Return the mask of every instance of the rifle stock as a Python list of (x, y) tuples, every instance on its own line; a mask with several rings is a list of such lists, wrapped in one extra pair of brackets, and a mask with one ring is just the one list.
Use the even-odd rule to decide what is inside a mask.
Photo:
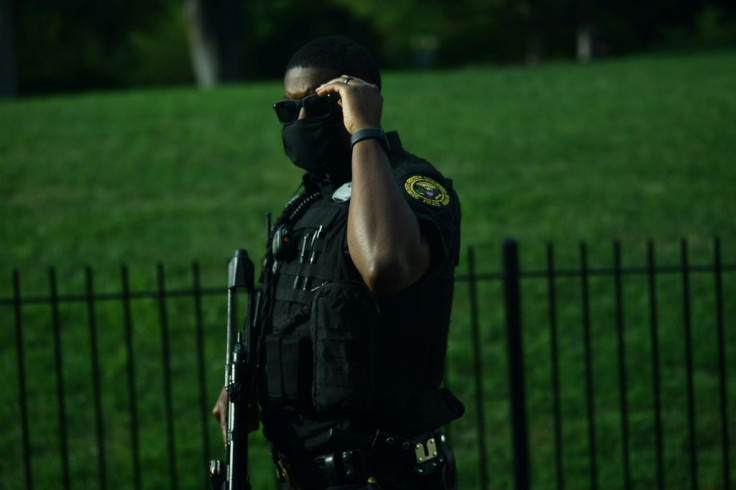
[[(255, 383), (252, 351), (254, 338), (252, 334), (258, 293), (254, 289), (254, 266), (245, 250), (238, 249), (228, 264), (228, 284), (225, 386), (228, 394), (227, 437), (226, 461), (214, 460), (210, 462), (210, 480), (213, 490), (250, 490), (248, 466), (248, 433), (258, 428), (258, 421), (254, 393)], [(237, 331), (235, 306), (237, 289), (246, 289), (248, 301), (243, 332)]]

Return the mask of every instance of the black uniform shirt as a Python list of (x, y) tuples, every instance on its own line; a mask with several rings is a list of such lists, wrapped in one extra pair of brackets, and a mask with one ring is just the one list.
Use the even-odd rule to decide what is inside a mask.
[(306, 210), (293, 222), (290, 239), (296, 249), (291, 258), (278, 265), (274, 281), (274, 296), (269, 339), (280, 338), (278, 347), (271, 347), (266, 364), (266, 391), (278, 392), (281, 400), (291, 398), (285, 404), (265, 395), (261, 395), (263, 432), (279, 451), (289, 454), (321, 452), (338, 443), (329, 440), (331, 429), (379, 428), (406, 436), (438, 428), (463, 414), (463, 405), (448, 391), (441, 388), (454, 282), (453, 273), (458, 261), (460, 232), (460, 205), (451, 183), (427, 162), (403, 151), (394, 132), (389, 156), (397, 182), (416, 216), (432, 250), (432, 261), (429, 271), (414, 285), (395, 294), (378, 296), (380, 322), (375, 360), (376, 378), (375, 395), (366, 411), (316, 411), (312, 405), (311, 373), (311, 333), (309, 322), (311, 301), (321, 285), (338, 281), (363, 281), (349, 256), (347, 244), (347, 215), (350, 193), (349, 182), (336, 189), (325, 183), (315, 190)]

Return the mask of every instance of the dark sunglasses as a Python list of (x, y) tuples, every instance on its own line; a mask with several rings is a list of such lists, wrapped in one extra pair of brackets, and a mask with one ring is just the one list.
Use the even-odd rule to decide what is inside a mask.
[(313, 118), (323, 118), (328, 116), (332, 113), (332, 109), (336, 106), (339, 99), (339, 94), (331, 93), (324, 97), (313, 94), (300, 99), (286, 99), (278, 101), (272, 105), (280, 122), (284, 124), (292, 123), (298, 119), (300, 110), (303, 107), (308, 117)]

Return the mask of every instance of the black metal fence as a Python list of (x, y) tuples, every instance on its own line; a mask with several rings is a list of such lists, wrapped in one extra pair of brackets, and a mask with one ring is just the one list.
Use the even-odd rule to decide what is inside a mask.
[[(647, 243), (645, 266), (623, 268), (621, 245), (614, 242), (612, 249), (612, 266), (608, 268), (593, 268), (589, 266), (588, 247), (583, 243), (579, 249), (579, 264), (576, 269), (556, 269), (554, 248), (550, 245), (546, 250), (546, 268), (537, 271), (520, 269), (517, 242), (504, 242), (502, 275), (507, 339), (515, 488), (530, 488), (533, 478), (529, 442), (529, 433), (525, 354), (523, 344), (522, 311), (535, 311), (534, 307), (522, 302), (522, 282), (540, 279), (545, 282), (549, 338), (554, 476), (549, 482), (551, 488), (722, 488), (731, 488), (730, 459), (734, 435), (734, 420), (728, 416), (728, 398), (734, 394), (733, 369), (727, 372), (726, 345), (733, 357), (734, 338), (732, 333), (728, 345), (725, 329), (723, 273), (735, 271), (734, 265), (722, 265), (720, 241), (714, 240), (712, 260), (709, 265), (690, 265), (687, 241), (680, 242), (679, 264), (672, 266), (656, 266), (654, 243)], [(558, 283), (571, 279), (579, 285), (579, 324), (582, 328), (584, 413), (586, 422), (587, 480), (578, 474), (566, 481), (563, 460), (563, 420), (560, 398), (564, 381), (560, 373), (561, 354), (560, 347)], [(607, 309), (613, 329), (615, 360), (611, 363), (618, 386), (604, 386), (617, 393), (618, 441), (619, 458), (612, 458), (608, 448), (598, 449), (600, 435), (595, 400), (593, 318), (591, 312), (596, 293), (591, 292), (592, 277), (612, 282), (612, 303)], [(665, 464), (665, 439), (668, 435), (663, 425), (663, 410), (673, 408), (663, 406), (661, 340), (664, 331), (660, 316), (664, 308), (680, 314), (682, 360), (684, 365), (676, 366), (684, 378), (685, 411), (675, 429), (685, 443), (673, 451), (681, 457), (673, 459), (685, 464), (687, 471), (674, 471)], [(630, 434), (632, 423), (630, 404), (635, 397), (630, 394), (632, 374), (640, 377), (638, 387), (650, 385), (651, 419), (647, 425), (653, 437), (652, 453), (651, 469), (634, 476), (631, 462), (643, 448), (632, 444)], [(627, 365), (627, 348), (626, 335), (636, 323), (649, 328), (649, 366), (647, 372), (637, 372)], [(695, 349), (702, 349), (704, 359), (708, 357), (707, 372), (715, 381), (716, 389), (709, 390), (701, 404), (713, 404), (708, 410), (716, 420), (706, 426), (697, 427), (695, 376), (706, 372), (706, 363), (695, 364)], [(643, 278), (643, 285), (630, 296), (638, 299), (649, 315), (642, 321), (628, 325), (626, 320), (624, 282)], [(696, 300), (691, 283), (693, 274), (706, 275), (705, 279), (712, 281), (712, 289), (700, 287), (698, 291), (698, 338), (694, 333), (693, 305)], [(715, 452), (720, 445), (720, 462), (711, 457), (706, 472), (700, 472), (698, 465), (705, 438), (713, 445), (707, 451)], [(669, 298), (658, 302), (663, 290), (657, 279), (663, 275), (675, 275), (667, 286)], [(673, 315), (668, 315), (667, 336), (673, 336)], [(471, 282), (480, 278), (471, 271), (467, 279)], [(601, 478), (602, 466), (608, 466), (606, 479)], [(665, 478), (668, 471), (685, 477)], [(488, 481), (481, 481), (481, 488), (489, 488)], [(680, 296), (680, 302), (673, 300), (672, 294)], [(619, 472), (618, 478), (610, 478), (613, 472)]]
[[(733, 488), (732, 467), (736, 426), (728, 403), (736, 395), (734, 330), (736, 265), (722, 263), (720, 241), (715, 240), (706, 264), (692, 264), (687, 242), (679, 243), (674, 265), (659, 265), (652, 242), (647, 244), (642, 265), (625, 266), (621, 245), (614, 244), (606, 266), (591, 266), (591, 252), (584, 243), (566, 263), (547, 245), (540, 269), (522, 269), (516, 241), (504, 242), (501, 272), (477, 272), (475, 250), (470, 248), (458, 277), (446, 383), (466, 402), (467, 414), (448, 428), (457, 452), (462, 488), (692, 488)], [(104, 278), (114, 292), (99, 292), (92, 269), (87, 268), (73, 287), (66, 276), (61, 293), (56, 269), (48, 269), (48, 293), (23, 294), (21, 273), (12, 273), (12, 294), (0, 299), (3, 353), (0, 368), (4, 397), (0, 443), (0, 488), (206, 488), (206, 461), (222, 452), (218, 431), (209, 413), (223, 377), (225, 286), (203, 287), (199, 265), (195, 264), (173, 289), (161, 264), (151, 284), (133, 288), (129, 268), (122, 266), (117, 279)], [(264, 440), (255, 435), (252, 465), (254, 488), (275, 488)]]

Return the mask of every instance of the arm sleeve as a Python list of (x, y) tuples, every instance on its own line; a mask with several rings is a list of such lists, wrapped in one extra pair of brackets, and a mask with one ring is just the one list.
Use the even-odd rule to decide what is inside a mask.
[(415, 214), (432, 250), (432, 260), (434, 266), (444, 263), (452, 269), (457, 265), (459, 258), (460, 224), (461, 220), (460, 204), (451, 180), (446, 178), (430, 164), (419, 159), (405, 163), (394, 168), (394, 173), (405, 197)]

